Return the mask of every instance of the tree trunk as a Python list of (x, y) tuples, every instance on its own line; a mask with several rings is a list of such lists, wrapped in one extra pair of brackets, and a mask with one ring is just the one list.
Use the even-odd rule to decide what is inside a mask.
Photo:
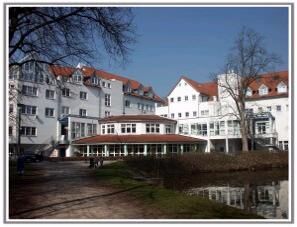
[(248, 144), (248, 126), (246, 120), (246, 118), (242, 110), (241, 117), (241, 123), (240, 121), (241, 129), (241, 136), (242, 146), (242, 150), (243, 152), (247, 152), (249, 151)]
[(248, 142), (247, 133), (246, 135), (245, 130), (242, 130), (242, 140), (241, 138), (242, 142), (242, 151), (247, 152), (249, 151), (248, 146)]

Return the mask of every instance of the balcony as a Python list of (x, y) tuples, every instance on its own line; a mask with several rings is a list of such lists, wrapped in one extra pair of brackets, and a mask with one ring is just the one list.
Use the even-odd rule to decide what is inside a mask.
[(278, 136), (277, 132), (264, 132), (266, 133), (262, 132), (264, 133), (257, 133), (253, 136), (256, 138), (277, 138)]

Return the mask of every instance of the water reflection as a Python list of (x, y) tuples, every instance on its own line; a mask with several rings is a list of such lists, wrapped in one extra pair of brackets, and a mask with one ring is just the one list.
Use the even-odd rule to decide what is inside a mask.
[(250, 173), (250, 172), (227, 173), (223, 174), (216, 174), (212, 173), (206, 174), (200, 174), (190, 177), (180, 178), (176, 182), (177, 178), (171, 178), (171, 180), (165, 178), (165, 186), (174, 189), (182, 191), (190, 195), (197, 195), (237, 208), (245, 210), (249, 212), (255, 213), (269, 219), (288, 219), (288, 184), (287, 171), (279, 170), (275, 170), (273, 171), (266, 171)]
[(242, 187), (233, 187), (229, 186), (221, 187), (208, 187), (192, 188), (185, 191), (187, 194), (194, 195), (199, 195), (206, 198), (234, 207), (258, 214), (267, 218), (279, 218), (277, 219), (287, 218), (288, 190), (288, 181), (280, 181), (278, 182), (272, 182), (271, 185), (264, 185), (258, 186), (247, 184)]

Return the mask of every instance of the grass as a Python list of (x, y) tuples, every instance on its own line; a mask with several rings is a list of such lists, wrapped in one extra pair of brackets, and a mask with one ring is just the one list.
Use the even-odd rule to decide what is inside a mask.
[(189, 196), (172, 190), (166, 189), (160, 186), (152, 185), (142, 181), (134, 180), (135, 172), (128, 166), (126, 162), (117, 162), (100, 168), (97, 173), (97, 177), (113, 186), (124, 190), (133, 189), (129, 191), (130, 194), (143, 202), (143, 205), (151, 207), (151, 209), (157, 209), (164, 215), (170, 219), (258, 219), (263, 217), (254, 214), (250, 214), (243, 211), (196, 196)]

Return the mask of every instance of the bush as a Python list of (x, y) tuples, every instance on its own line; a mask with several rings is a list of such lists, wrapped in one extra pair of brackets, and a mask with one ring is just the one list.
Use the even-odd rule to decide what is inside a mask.
[(261, 169), (269, 169), (277, 167), (288, 167), (288, 152), (274, 153), (260, 151), (254, 152), (241, 153), (233, 156), (221, 153), (186, 153), (182, 155), (175, 155), (160, 157), (152, 156), (127, 158), (126, 161), (128, 165), (140, 171), (143, 171), (151, 175), (168, 174), (188, 174), (206, 172), (220, 172), (237, 171), (246, 170), (253, 171)]

